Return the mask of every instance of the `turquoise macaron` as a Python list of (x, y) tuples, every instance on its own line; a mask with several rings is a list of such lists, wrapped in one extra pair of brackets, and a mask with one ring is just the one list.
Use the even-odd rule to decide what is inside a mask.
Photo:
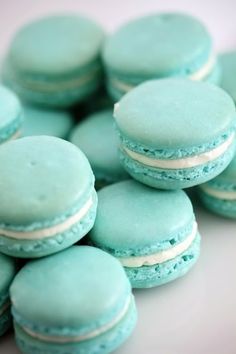
[(54, 136), (60, 138), (67, 139), (74, 125), (74, 120), (72, 116), (69, 112), (60, 110), (56, 110), (40, 109), (34, 106), (23, 106), (24, 114), (24, 119), (22, 129), (22, 136), (26, 136), (45, 135)]
[(64, 107), (72, 105), (83, 100), (98, 89), (102, 80), (102, 67), (100, 57), (100, 50), (104, 40), (104, 33), (101, 27), (89, 19), (76, 14), (72, 15), (65, 15), (49, 16), (34, 21), (26, 25), (18, 31), (12, 40), (3, 65), (3, 78), (4, 82), (15, 90), (23, 100), (39, 105)]
[(12, 258), (0, 253), (0, 336), (4, 334), (10, 326), (11, 324), (11, 317), (10, 304), (9, 289), (15, 275), (17, 271), (17, 268), (16, 261)]
[(83, 237), (93, 226), (96, 214), (97, 198), (94, 188), (94, 176), (88, 161), (84, 154), (74, 145), (62, 139), (46, 136), (35, 136), (22, 138), (3, 145), (0, 150), (0, 165), (5, 167), (1, 170), (0, 179), (0, 193), (1, 197), (0, 210), (0, 252), (13, 256), (23, 258), (39, 257), (54, 253), (69, 247)]
[(116, 100), (136, 86), (145, 81), (152, 79), (158, 79), (166, 77), (186, 77), (193, 80), (200, 81), (207, 81), (218, 84), (220, 80), (220, 69), (214, 51), (211, 37), (204, 25), (195, 18), (186, 14), (178, 13), (160, 13), (146, 16), (136, 19), (124, 25), (106, 40), (103, 52), (103, 59), (107, 75), (107, 84), (110, 95)]
[(12, 285), (10, 290), (17, 343), (22, 353), (29, 354), (67, 354), (71, 353), (88, 354), (102, 354), (111, 353), (128, 338), (136, 324), (136, 309), (129, 281), (120, 262), (108, 254), (96, 248), (85, 246), (74, 246), (69, 249), (52, 256), (30, 262), (18, 273)]
[(233, 159), (227, 168), (219, 175), (215, 178), (199, 186), (198, 190), (199, 196), (206, 208), (215, 213), (222, 216), (234, 219), (236, 219), (236, 155)]
[(226, 52), (221, 54), (219, 57), (219, 62), (221, 66), (222, 74), (221, 87), (231, 96), (235, 103), (236, 103), (236, 56), (236, 50), (234, 51)]
[(90, 163), (96, 179), (96, 185), (98, 188), (102, 186), (129, 178), (129, 176), (120, 163), (118, 155), (118, 150), (119, 140), (115, 131), (115, 127), (112, 110), (106, 110), (95, 113), (87, 118), (75, 128), (72, 132), (69, 140), (84, 152)]
[(23, 110), (20, 102), (16, 94), (4, 86), (0, 85), (0, 144), (4, 143), (8, 141), (16, 138), (20, 136), (23, 118)]
[(222, 172), (232, 160), (235, 149), (235, 139), (236, 115), (234, 102), (229, 95), (220, 88), (212, 84), (172, 78), (173, 79), (151, 80), (142, 84), (124, 96), (115, 106), (114, 114), (121, 144), (120, 149), (120, 158), (125, 168), (132, 177), (143, 183), (156, 188), (167, 189), (180, 189), (204, 183)]
[(182, 276), (193, 266), (199, 256), (200, 248), (200, 239), (191, 202), (184, 191), (164, 191), (152, 189), (133, 180), (129, 180), (108, 186), (98, 192), (99, 207), (94, 227), (89, 234), (88, 242), (108, 252), (117, 258), (123, 266), (134, 288), (147, 288), (164, 284)]

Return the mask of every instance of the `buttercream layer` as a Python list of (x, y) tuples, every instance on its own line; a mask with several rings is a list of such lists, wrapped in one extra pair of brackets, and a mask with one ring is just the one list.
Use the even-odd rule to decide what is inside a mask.
[(197, 234), (197, 224), (195, 221), (190, 235), (187, 236), (185, 240), (175, 246), (174, 246), (169, 249), (164, 250), (156, 253), (144, 256), (136, 256), (120, 258), (119, 259), (123, 266), (131, 268), (134, 267), (151, 266), (157, 264), (163, 263), (176, 257), (188, 249), (194, 240)]
[(176, 159), (159, 159), (147, 156), (131, 150), (122, 144), (122, 148), (126, 153), (129, 156), (133, 159), (145, 165), (156, 168), (171, 169), (183, 169), (190, 168), (204, 164), (214, 160), (218, 158), (225, 153), (234, 141), (235, 133), (231, 133), (231, 134), (222, 144), (211, 150), (200, 154), (195, 156), (188, 157)]
[(43, 341), (54, 343), (63, 343), (80, 342), (94, 338), (108, 331), (117, 325), (125, 316), (129, 310), (130, 307), (133, 300), (133, 295), (131, 295), (127, 300), (124, 305), (124, 306), (118, 315), (108, 323), (92, 331), (82, 335), (76, 336), (56, 336), (44, 335), (40, 333), (35, 332), (32, 330), (26, 327), (21, 327), (27, 334), (33, 337)]
[(3, 236), (12, 238), (17, 239), (25, 239), (23, 240), (31, 239), (29, 240), (36, 239), (41, 239), (51, 237), (60, 233), (62, 233), (72, 227), (80, 221), (89, 211), (93, 204), (93, 197), (91, 196), (85, 203), (81, 209), (74, 214), (68, 217), (67, 219), (60, 223), (47, 228), (30, 231), (19, 231), (1, 228), (0, 229), (0, 235)]
[(236, 191), (231, 191), (215, 189), (207, 185), (201, 185), (200, 188), (202, 191), (210, 196), (214, 197), (218, 199), (227, 200), (236, 200)]
[[(186, 76), (190, 79), (198, 81), (206, 79), (208, 76), (213, 70), (216, 63), (215, 55), (212, 54), (206, 63), (202, 65), (202, 67), (198, 69), (194, 72)], [(111, 76), (109, 79), (110, 83), (113, 87), (119, 91), (126, 93), (132, 89), (137, 85), (125, 82), (126, 81), (121, 80), (116, 77)], [(178, 77), (177, 74), (176, 77)]]

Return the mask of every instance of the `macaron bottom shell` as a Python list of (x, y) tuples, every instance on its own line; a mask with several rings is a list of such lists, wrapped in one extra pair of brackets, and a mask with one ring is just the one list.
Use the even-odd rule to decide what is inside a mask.
[(152, 168), (132, 159), (122, 150), (120, 150), (120, 159), (122, 164), (126, 170), (132, 177), (140, 182), (152, 187), (162, 189), (181, 189), (191, 187), (196, 185), (201, 184), (213, 178), (218, 175), (228, 166), (232, 159), (234, 155), (235, 151), (235, 144), (231, 144), (231, 145), (225, 153), (218, 158), (212, 161), (205, 164), (190, 168), (182, 169), (168, 169)]
[(57, 343), (44, 342), (30, 336), (21, 329), (16, 323), (14, 324), (17, 344), (21, 351), (25, 354), (66, 354), (70, 353), (77, 354), (107, 354), (112, 352), (124, 342), (130, 335), (134, 328), (136, 324), (137, 318), (137, 314), (135, 304), (133, 298), (127, 313), (123, 318), (118, 324), (108, 331), (102, 334), (90, 339), (79, 342), (69, 343), (65, 344)]
[(124, 268), (133, 288), (149, 288), (165, 284), (178, 278), (183, 276), (190, 270), (197, 260), (199, 256), (200, 252), (200, 242), (201, 238), (199, 234), (197, 234), (196, 238), (188, 249), (177, 257), (173, 259), (160, 264), (158, 264), (151, 266), (144, 266), (137, 268)]
[(198, 191), (199, 195), (199, 197), (202, 203), (207, 209), (216, 214), (224, 217), (232, 219), (236, 219), (236, 201), (230, 200), (219, 199), (209, 195), (199, 189)]
[(93, 198), (93, 203), (90, 209), (84, 217), (76, 224), (70, 229), (54, 236), (40, 239), (30, 240), (20, 239), (17, 243), (17, 239), (7, 237), (0, 235), (0, 251), (5, 254), (15, 257), (24, 258), (31, 258), (40, 257), (52, 254), (60, 251), (64, 249), (69, 247), (79, 241), (82, 237), (86, 235), (88, 231), (92, 228), (95, 220), (97, 207), (97, 196), (94, 191)]

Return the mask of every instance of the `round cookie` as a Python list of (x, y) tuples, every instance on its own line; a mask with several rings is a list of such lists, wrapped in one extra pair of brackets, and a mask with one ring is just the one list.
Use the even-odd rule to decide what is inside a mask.
[(73, 131), (70, 137), (70, 141), (81, 149), (87, 157), (90, 163), (96, 178), (96, 186), (99, 187), (122, 180), (130, 178), (129, 176), (125, 171), (120, 163), (118, 155), (118, 147), (119, 141), (115, 129), (112, 110), (106, 110), (94, 114), (90, 116), (76, 127)]
[(32, 106), (24, 106), (24, 120), (22, 130), (22, 136), (47, 135), (65, 139), (67, 138), (74, 124), (74, 120), (70, 113), (66, 111), (56, 111), (52, 110), (38, 109)]
[(17, 271), (16, 261), (12, 258), (0, 253), (0, 336), (4, 334), (10, 326), (11, 322), (10, 304), (9, 291), (10, 286), (13, 279)]
[(204, 184), (199, 186), (198, 190), (200, 198), (205, 206), (210, 210), (215, 213), (222, 216), (230, 218), (236, 219), (236, 156), (235, 156), (229, 165), (220, 175)]
[(18, 273), (11, 287), (12, 314), (14, 318), (17, 343), (22, 353), (53, 354), (66, 354), (70, 353), (91, 354), (104, 354), (112, 352), (126, 340), (134, 328), (136, 321), (136, 309), (129, 282), (121, 265), (116, 259), (105, 252), (95, 248), (86, 246), (74, 246), (69, 249), (52, 256), (30, 262)]
[(228, 52), (224, 53), (219, 56), (219, 62), (221, 67), (222, 73), (221, 87), (231, 96), (235, 103), (236, 103), (236, 80), (235, 76), (236, 70), (236, 51), (231, 51), (233, 52)]
[(23, 115), (22, 108), (19, 100), (15, 94), (7, 88), (1, 85), (0, 86), (0, 144), (12, 139), (16, 138), (20, 135), (20, 131), (22, 123)]
[(136, 19), (124, 25), (106, 41), (103, 53), (103, 58), (107, 75), (108, 84), (107, 82), (108, 89), (112, 97), (116, 100), (136, 86), (145, 81), (152, 79), (158, 79), (166, 77), (184, 77), (198, 81), (208, 81), (214, 83), (218, 83), (220, 79), (220, 72), (215, 55), (213, 54), (212, 41), (210, 36), (204, 25), (195, 18), (185, 14), (177, 13), (162, 13), (151, 15)]
[(163, 284), (182, 276), (190, 269), (197, 259), (200, 251), (200, 238), (191, 203), (184, 191), (162, 191), (149, 188), (135, 181), (130, 180), (111, 185), (98, 192), (99, 207), (95, 224), (89, 235), (89, 240), (93, 245), (101, 248), (119, 259), (123, 266), (134, 288), (142, 288), (151, 287)]
[(233, 158), (235, 147), (235, 106), (230, 96), (221, 89), (211, 84), (181, 79), (165, 79), (146, 82), (125, 95), (115, 107), (114, 115), (119, 133), (121, 142), (120, 155), (122, 163), (131, 176), (143, 183), (160, 189), (180, 189), (200, 184), (213, 178), (224, 170)]
[(66, 107), (84, 100), (100, 86), (102, 77), (102, 69), (100, 59), (100, 49), (103, 43), (104, 37), (103, 29), (91, 20), (77, 15), (59, 15), (57, 16), (50, 16), (37, 20), (26, 25), (18, 31), (12, 41), (4, 64), (3, 73), (4, 82), (15, 90), (21, 98), (31, 103), (48, 106)]
[(0, 192), (1, 196), (0, 211), (0, 251), (11, 256), (28, 258), (44, 256), (59, 251), (72, 245), (84, 236), (92, 227), (95, 219), (97, 202), (97, 197), (94, 188), (94, 177), (87, 159), (79, 149), (70, 143), (56, 137), (39, 136), (35, 137), (27, 137), (16, 140), (3, 145), (0, 150), (0, 165), (4, 167), (0, 175)]

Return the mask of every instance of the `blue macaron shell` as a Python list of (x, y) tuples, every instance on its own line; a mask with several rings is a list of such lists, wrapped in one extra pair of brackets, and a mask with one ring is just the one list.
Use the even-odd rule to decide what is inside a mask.
[(95, 175), (97, 185), (113, 183), (129, 178), (129, 176), (121, 165), (118, 152), (119, 140), (115, 130), (115, 126), (113, 118), (113, 114), (112, 110), (105, 110), (93, 114), (77, 125), (77, 127), (71, 132), (70, 141), (77, 146), (84, 152), (88, 159)]
[(2, 143), (9, 139), (17, 133), (18, 133), (22, 124), (23, 116), (23, 111), (19, 100), (17, 96), (10, 90), (4, 86), (0, 85), (0, 143)]
[(3, 68), (3, 77), (5, 82), (10, 86), (25, 100), (37, 104), (52, 106), (68, 106), (76, 102), (84, 99), (95, 91), (101, 83), (102, 74), (102, 69), (100, 59), (100, 51), (104, 38), (104, 33), (100, 26), (95, 23), (91, 20), (78, 15), (66, 14), (45, 17), (28, 24), (18, 31), (12, 41)]
[(24, 120), (22, 130), (21, 132), (22, 136), (47, 135), (51, 136), (55, 136), (59, 138), (68, 138), (70, 132), (74, 125), (74, 121), (70, 113), (63, 111), (48, 110), (38, 109), (32, 106), (24, 106)]
[[(39, 353), (66, 353), (70, 352), (81, 353), (109, 353), (122, 343), (132, 331), (136, 321), (136, 312), (129, 282), (122, 267), (117, 260), (101, 250), (92, 247), (82, 246), (74, 246), (67, 250), (49, 257), (29, 263), (20, 271), (11, 287), (11, 300), (13, 304), (13, 314), (16, 326), (17, 342), (24, 353), (34, 352)], [(42, 335), (49, 336), (48, 340), (35, 339), (26, 332), (24, 328)], [(118, 322), (110, 326), (124, 308), (128, 300), (130, 301), (127, 311)], [(74, 337), (87, 335), (94, 332), (95, 335), (85, 340), (73, 341)], [(60, 338), (70, 338), (64, 344), (60, 344)], [(50, 340), (50, 336), (59, 338), (58, 343)], [(32, 296), (35, 303), (28, 304)], [(108, 326), (107, 330), (98, 331)]]
[[(195, 218), (190, 200), (183, 191), (168, 191), (154, 190), (135, 181), (131, 180), (111, 185), (98, 192), (99, 207), (97, 216), (94, 227), (89, 234), (88, 242), (108, 252), (119, 259), (122, 264), (122, 259), (144, 256), (151, 256), (157, 253), (168, 250), (182, 243), (192, 232)], [(172, 259), (154, 265), (128, 266), (124, 265), (124, 268), (134, 288), (143, 287), (150, 287), (160, 285), (175, 279), (183, 275), (188, 271), (198, 258), (200, 250), (200, 237), (198, 233), (189, 247)]]
[(235, 133), (235, 105), (230, 96), (221, 89), (211, 84), (179, 79), (164, 79), (162, 80), (154, 80), (144, 83), (125, 95), (115, 107), (114, 115), (121, 143), (120, 154), (122, 163), (132, 177), (153, 187), (171, 189), (185, 188), (202, 183), (213, 178), (227, 167), (233, 156), (235, 147), (233, 142), (217, 157), (193, 166), (181, 169), (181, 162), (179, 168), (167, 168), (149, 166), (129, 156), (127, 149), (147, 158), (168, 161), (194, 157), (210, 151), (221, 145)]
[[(0, 177), (0, 181), (2, 200), (0, 207), (0, 227), (3, 231), (0, 235), (0, 248), (3, 253), (19, 257), (38, 257), (62, 250), (76, 242), (85, 235), (93, 225), (96, 213), (97, 197), (94, 188), (94, 177), (88, 161), (84, 154), (72, 144), (56, 137), (41, 136), (27, 137), (4, 144), (0, 151), (0, 164), (5, 166)], [(81, 210), (91, 198), (91, 204), (85, 215), (72, 224), (45, 237), (43, 231), (64, 223), (71, 217)], [(31, 232), (43, 233), (36, 237), (30, 236)], [(14, 233), (11, 237), (8, 232)]]
[(222, 53), (219, 57), (220, 64), (222, 69), (222, 75), (221, 86), (233, 99), (236, 104), (236, 81), (234, 73), (235, 73), (236, 69), (236, 51), (230, 51), (228, 52)]

